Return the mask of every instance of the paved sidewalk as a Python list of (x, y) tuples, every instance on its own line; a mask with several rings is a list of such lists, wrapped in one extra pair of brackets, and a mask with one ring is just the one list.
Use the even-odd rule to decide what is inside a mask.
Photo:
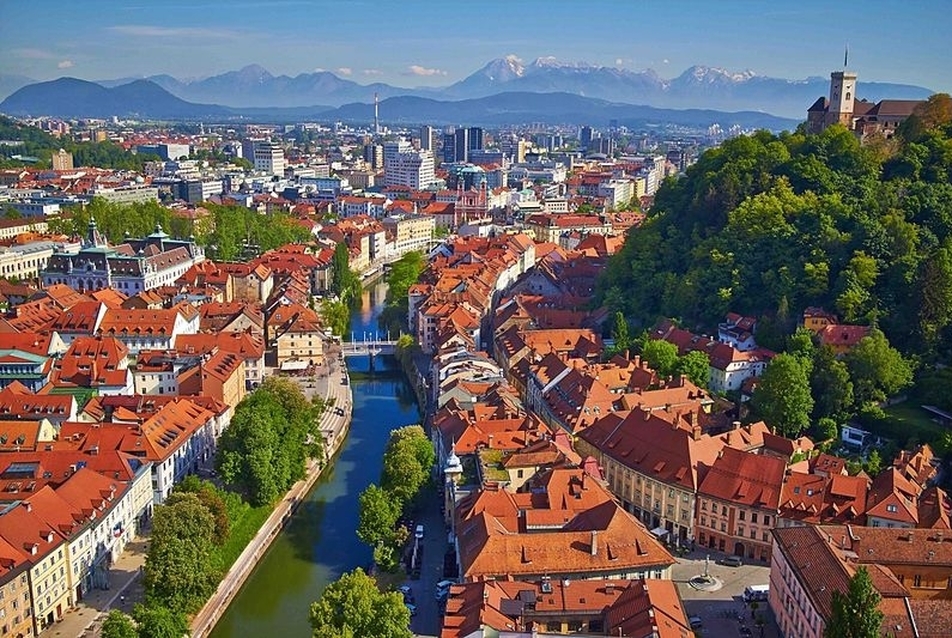
[(75, 607), (65, 613), (63, 619), (39, 634), (40, 638), (66, 637), (73, 638), (99, 635), (99, 626), (110, 609), (117, 608), (129, 613), (135, 603), (143, 600), (142, 578), (140, 569), (144, 564), (149, 539), (140, 537), (126, 546), (125, 550), (109, 572), (110, 588), (105, 590), (97, 589), (87, 593), (87, 597)]

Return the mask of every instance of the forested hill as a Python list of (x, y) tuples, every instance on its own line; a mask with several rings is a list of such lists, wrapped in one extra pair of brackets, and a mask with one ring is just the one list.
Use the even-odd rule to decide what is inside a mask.
[(660, 317), (680, 318), (686, 327), (712, 329), (728, 310), (761, 317), (757, 339), (780, 344), (806, 306), (820, 306), (838, 313), (844, 322), (877, 323), (893, 344), (909, 354), (934, 355), (952, 349), (952, 102), (946, 94), (931, 97), (926, 109), (903, 125), (897, 138), (861, 145), (851, 132), (836, 126), (815, 137), (798, 132), (773, 135), (765, 132), (738, 138), (704, 154), (681, 178), (666, 181), (657, 194), (651, 216), (641, 228), (632, 231), (622, 251), (614, 257), (599, 283), (600, 300), (645, 327)]

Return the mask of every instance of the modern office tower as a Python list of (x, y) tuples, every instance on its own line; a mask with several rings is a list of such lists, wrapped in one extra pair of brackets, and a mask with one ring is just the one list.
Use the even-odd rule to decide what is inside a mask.
[(587, 149), (591, 144), (591, 143), (594, 138), (594, 130), (589, 125), (581, 127), (579, 136), (580, 144), (582, 147)]
[(366, 144), (363, 149), (363, 160), (374, 169), (379, 169), (384, 167), (384, 151), (382, 145), (374, 144)]
[(409, 148), (391, 155), (385, 162), (385, 184), (389, 186), (402, 185), (418, 190), (429, 188), (435, 180), (434, 158), (430, 151), (416, 151)]
[(484, 130), (480, 127), (470, 127), (467, 132), (468, 132), (467, 150), (482, 150), (484, 147)]
[(436, 144), (436, 131), (432, 126), (424, 125), (420, 129), (420, 149), (427, 151), (434, 152)]

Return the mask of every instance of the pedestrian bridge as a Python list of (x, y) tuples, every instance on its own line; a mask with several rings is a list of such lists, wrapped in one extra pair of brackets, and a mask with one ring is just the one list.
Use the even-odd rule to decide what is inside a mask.
[(344, 357), (392, 355), (396, 352), (397, 341), (359, 341), (357, 342), (341, 342), (341, 353)]

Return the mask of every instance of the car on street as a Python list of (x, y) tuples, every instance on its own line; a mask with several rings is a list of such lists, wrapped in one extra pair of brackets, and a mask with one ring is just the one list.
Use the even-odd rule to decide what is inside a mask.
[(738, 556), (728, 556), (719, 561), (721, 565), (732, 567), (739, 567), (744, 564), (742, 558)]
[(414, 534), (415, 538), (419, 539), (423, 539), (424, 537), (424, 525), (422, 524), (417, 524), (415, 530)]
[(454, 583), (454, 581), (448, 580), (440, 580), (436, 586), (435, 597), (438, 601), (442, 601), (448, 597), (450, 588)]
[(411, 603), (405, 603), (405, 605), (409, 611), (411, 617), (415, 616), (417, 612), (417, 606)]
[(703, 622), (700, 616), (690, 616), (688, 620), (691, 628), (696, 630), (702, 626)]

